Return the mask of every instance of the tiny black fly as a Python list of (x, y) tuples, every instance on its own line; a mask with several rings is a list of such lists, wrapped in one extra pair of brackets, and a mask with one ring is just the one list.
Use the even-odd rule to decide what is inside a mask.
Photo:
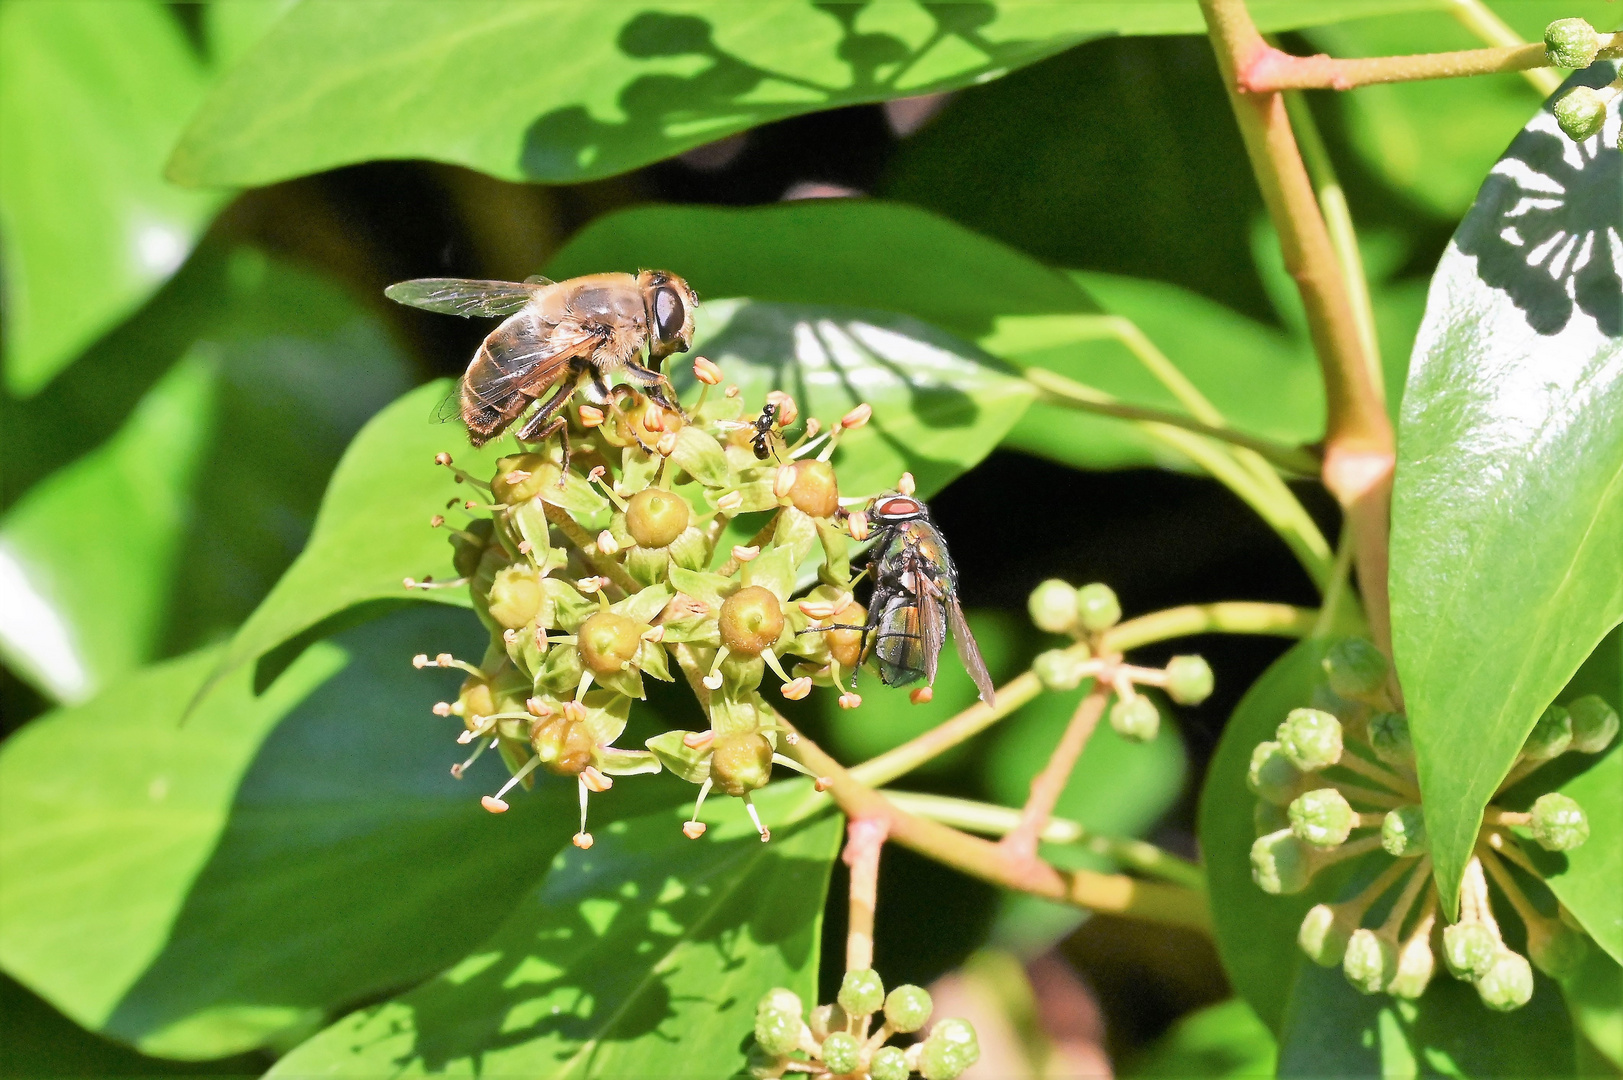
[(763, 407), (761, 414), (753, 421), (740, 421), (724, 420), (719, 422), (720, 427), (736, 430), (748, 429), (754, 431), (749, 440), (756, 458), (764, 461), (772, 457), (774, 449), (773, 442), (778, 436), (775, 430), (780, 412), (779, 405), (769, 401)]

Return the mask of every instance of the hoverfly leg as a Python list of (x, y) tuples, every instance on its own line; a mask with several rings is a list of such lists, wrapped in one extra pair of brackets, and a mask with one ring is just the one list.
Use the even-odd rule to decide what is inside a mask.
[(665, 409), (685, 418), (685, 412), (670, 393), (668, 379), (660, 372), (644, 366), (634, 361), (627, 361), (624, 368), (626, 378), (637, 385), (647, 397)]
[(539, 442), (557, 433), (560, 437), (563, 458), (558, 483), (559, 488), (565, 486), (571, 459), (571, 449), (567, 427), (567, 418), (560, 414), (573, 396), (572, 392), (560, 391), (546, 401), (524, 425), (516, 437), (522, 442)]

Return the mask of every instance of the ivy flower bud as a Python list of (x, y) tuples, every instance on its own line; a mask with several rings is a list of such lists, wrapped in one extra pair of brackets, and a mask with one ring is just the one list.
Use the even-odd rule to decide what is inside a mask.
[(1334, 848), (1345, 842), (1357, 821), (1357, 816), (1344, 796), (1334, 788), (1324, 788), (1305, 793), (1294, 800), (1287, 809), (1292, 833), (1299, 839), (1318, 848)]
[(610, 611), (601, 611), (585, 620), (577, 630), (577, 649), (582, 665), (596, 675), (609, 675), (622, 671), (635, 659), (642, 644), (641, 633), (642, 627), (630, 617)]
[(1338, 696), (1354, 700), (1365, 700), (1380, 694), (1387, 680), (1389, 668), (1386, 658), (1372, 643), (1362, 638), (1344, 638), (1331, 647), (1322, 662), (1329, 686)]
[(491, 485), (495, 500), (513, 507), (528, 502), (550, 484), (557, 484), (560, 474), (558, 466), (540, 454), (525, 453), (499, 458)]
[(1619, 715), (1604, 699), (1597, 695), (1587, 695), (1571, 702), (1567, 705), (1572, 727), (1572, 738), (1571, 749), (1589, 754), (1598, 754), (1608, 747), (1619, 731)]
[(646, 548), (661, 548), (669, 546), (690, 524), (691, 512), (685, 499), (673, 492), (659, 488), (648, 488), (634, 494), (629, 500), (626, 513), (626, 528), (638, 546)]
[(1568, 851), (1581, 846), (1588, 840), (1590, 828), (1586, 813), (1576, 801), (1559, 792), (1551, 792), (1539, 797), (1532, 806), (1530, 824), (1534, 839), (1541, 847), (1551, 851)]
[(1043, 652), (1033, 659), (1032, 668), (1044, 687), (1051, 691), (1066, 691), (1076, 689), (1082, 682), (1087, 672), (1086, 659), (1069, 650), (1055, 649)]
[(1147, 742), (1153, 740), (1158, 732), (1160, 714), (1154, 703), (1145, 696), (1139, 695), (1130, 699), (1118, 700), (1110, 709), (1109, 724), (1122, 737), (1134, 742)]
[(1430, 934), (1417, 932), (1398, 949), (1395, 973), (1385, 989), (1395, 996), (1412, 1000), (1421, 996), (1435, 974), (1436, 962), (1430, 943)]
[(722, 602), (719, 620), (719, 629), (722, 643), (733, 653), (751, 657), (759, 655), (778, 641), (785, 627), (785, 617), (777, 596), (763, 586), (749, 586), (740, 589)]
[(535, 618), (543, 599), (539, 577), (535, 569), (527, 564), (521, 563), (507, 566), (496, 572), (488, 596), (488, 610), (491, 617), (502, 627), (508, 629), (522, 628)]
[(727, 795), (742, 796), (765, 785), (770, 778), (773, 750), (771, 743), (761, 734), (754, 732), (719, 735), (715, 740), (711, 758), (710, 777), (716, 789)]
[(871, 1015), (882, 1007), (885, 1001), (885, 990), (880, 976), (872, 968), (846, 972), (837, 996), (837, 1001), (848, 1014), (859, 1017)]
[(1272, 895), (1290, 895), (1301, 891), (1308, 883), (1314, 870), (1308, 849), (1288, 828), (1258, 838), (1251, 847), (1250, 858), (1253, 880), (1263, 891)]
[(1330, 713), (1315, 709), (1299, 708), (1291, 711), (1277, 729), (1276, 736), (1283, 752), (1302, 771), (1318, 771), (1335, 764), (1340, 760), (1343, 750), (1342, 728), (1338, 719)]
[(1039, 584), (1030, 594), (1028, 600), (1028, 611), (1034, 625), (1039, 629), (1049, 633), (1067, 633), (1076, 625), (1078, 614), (1078, 594), (1076, 589), (1060, 579), (1048, 579)]
[(1419, 805), (1408, 805), (1393, 809), (1384, 816), (1381, 831), (1381, 841), (1383, 849), (1393, 856), (1401, 857), (1421, 854), (1427, 850), (1428, 842), (1423, 811)]
[(1531, 998), (1535, 985), (1531, 966), (1525, 957), (1507, 948), (1501, 948), (1488, 968), (1477, 981), (1476, 986), (1483, 1003), (1495, 1011), (1512, 1011), (1525, 1005)]
[(1397, 950), (1389, 939), (1369, 929), (1361, 928), (1354, 931), (1347, 944), (1342, 964), (1344, 974), (1353, 987), (1366, 995), (1383, 991), (1396, 972)]
[(1172, 657), (1165, 666), (1166, 682), (1165, 689), (1174, 702), (1184, 705), (1197, 705), (1211, 695), (1214, 684), (1213, 674), (1209, 665), (1200, 655), (1182, 655)]
[(1122, 615), (1118, 597), (1110, 587), (1102, 583), (1090, 583), (1077, 589), (1077, 602), (1078, 620), (1083, 628), (1091, 632), (1101, 632), (1116, 624)]
[(1299, 929), (1297, 940), (1302, 951), (1317, 964), (1324, 967), (1334, 967), (1342, 962), (1347, 945), (1356, 926), (1345, 909), (1321, 903), (1309, 910)]
[(975, 1031), (968, 1021), (950, 1017), (937, 1024), (924, 1044), (919, 1059), (919, 1070), (924, 1080), (955, 1080), (979, 1059), (979, 1048)]
[(1379, 712), (1372, 717), (1368, 726), (1368, 737), (1376, 757), (1385, 764), (1395, 767), (1411, 767), (1414, 762), (1413, 749), (1409, 725), (1405, 716), (1399, 713)]
[(843, 1031), (831, 1032), (822, 1042), (820, 1056), (827, 1071), (837, 1075), (849, 1074), (855, 1072), (860, 1062), (861, 1045), (853, 1035)]
[(1457, 979), (1472, 981), (1488, 971), (1502, 945), (1495, 934), (1483, 922), (1470, 920), (1446, 926), (1442, 933), (1443, 959), (1450, 973)]
[(814, 1039), (819, 1042), (825, 1040), (834, 1031), (844, 1030), (848, 1025), (849, 1019), (842, 1008), (836, 1004), (831, 1003), (817, 1006), (812, 1011), (807, 1023)]
[(1594, 28), (1583, 18), (1567, 18), (1551, 22), (1545, 30), (1544, 37), (1548, 58), (1555, 66), (1571, 69), (1584, 69), (1592, 64), (1600, 50), (1600, 37)]
[(1280, 806), (1288, 805), (1300, 791), (1304, 774), (1285, 754), (1279, 742), (1266, 740), (1255, 747), (1248, 767), (1247, 784), (1252, 791), (1268, 802)]
[(1527, 737), (1521, 752), (1524, 758), (1537, 761), (1550, 760), (1563, 754), (1571, 747), (1573, 736), (1573, 726), (1568, 710), (1560, 705), (1552, 704), (1544, 710)]
[(768, 991), (758, 1003), (757, 1009), (758, 1013), (766, 1011), (770, 1009), (791, 1012), (797, 1017), (802, 1016), (804, 1009), (803, 1004), (799, 996), (786, 988), (778, 987)]
[(871, 1080), (907, 1080), (910, 1073), (904, 1052), (897, 1047), (885, 1046), (875, 1052), (868, 1068), (868, 1073)]
[(795, 508), (813, 518), (829, 518), (839, 510), (839, 495), (837, 478), (832, 466), (827, 462), (813, 459), (796, 462), (792, 468), (793, 482), (788, 491), (788, 497)]
[(782, 1009), (764, 1009), (757, 1013), (754, 1029), (756, 1041), (769, 1055), (780, 1056), (787, 1055), (799, 1046), (803, 1023), (799, 1012)]
[(1606, 96), (1596, 89), (1586, 86), (1575, 86), (1554, 103), (1553, 111), (1560, 129), (1575, 142), (1585, 141), (1601, 130), (1606, 118)]
[(885, 1019), (894, 1030), (903, 1033), (913, 1032), (923, 1027), (929, 1021), (933, 1008), (932, 998), (926, 989), (912, 984), (903, 984), (893, 989), (885, 999), (884, 1006)]

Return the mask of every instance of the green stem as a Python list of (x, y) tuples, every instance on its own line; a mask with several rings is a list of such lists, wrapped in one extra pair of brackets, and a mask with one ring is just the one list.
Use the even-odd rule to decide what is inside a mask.
[[(1458, 22), (1486, 44), (1499, 47), (1519, 46), (1525, 44), (1520, 36), (1481, 0), (1449, 0), (1448, 9)], [(1549, 68), (1530, 68), (1520, 72), (1542, 97), (1547, 97), (1559, 87), (1563, 80), (1558, 72)]]

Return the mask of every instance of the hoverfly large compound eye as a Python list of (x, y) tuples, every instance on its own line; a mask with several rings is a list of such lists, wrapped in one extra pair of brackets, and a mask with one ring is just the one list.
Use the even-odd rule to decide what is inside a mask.
[(655, 293), (654, 310), (658, 336), (663, 342), (678, 339), (686, 320), (685, 305), (676, 290), (663, 286)]

